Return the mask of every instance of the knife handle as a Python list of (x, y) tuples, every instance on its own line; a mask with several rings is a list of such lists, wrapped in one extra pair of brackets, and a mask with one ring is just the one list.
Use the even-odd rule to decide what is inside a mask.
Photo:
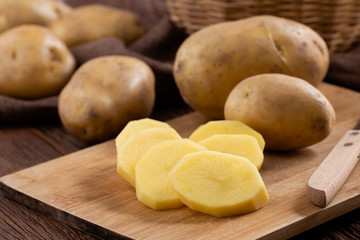
[(342, 186), (359, 160), (360, 156), (360, 130), (349, 130), (340, 140), (327, 156), (309, 179), (307, 187), (307, 192), (309, 200), (314, 204), (321, 207), (326, 207), (335, 196)]

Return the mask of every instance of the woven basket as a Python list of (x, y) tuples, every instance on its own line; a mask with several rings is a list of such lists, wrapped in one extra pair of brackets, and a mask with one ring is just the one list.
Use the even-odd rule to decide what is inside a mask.
[(353, 43), (360, 41), (360, 0), (275, 0), (178, 0), (167, 0), (167, 5), (171, 19), (178, 27), (185, 29), (188, 35), (208, 25), (220, 22), (240, 19), (256, 15), (273, 15), (290, 19), (300, 22), (307, 25), (320, 34), (327, 43), (330, 52), (338, 52), (348, 50)]

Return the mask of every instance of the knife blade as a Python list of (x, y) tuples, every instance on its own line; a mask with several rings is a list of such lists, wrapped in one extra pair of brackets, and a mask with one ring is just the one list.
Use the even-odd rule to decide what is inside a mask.
[(360, 119), (352, 130), (348, 130), (315, 171), (310, 178), (307, 185), (307, 194), (310, 201), (314, 204), (321, 207), (326, 207), (333, 199), (345, 182), (357, 163), (360, 157)]

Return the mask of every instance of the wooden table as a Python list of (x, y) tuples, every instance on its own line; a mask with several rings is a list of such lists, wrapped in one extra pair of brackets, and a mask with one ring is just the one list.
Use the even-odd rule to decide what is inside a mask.
[[(0, 133), (0, 177), (29, 167), (76, 151), (87, 147), (86, 145), (73, 137), (66, 132), (59, 121), (55, 121), (50, 123), (44, 123), (1, 126)], [(36, 212), (35, 211), (6, 198), (0, 193), (0, 239), (96, 239), (96, 238), (80, 231), (58, 222), (52, 218)], [(348, 213), (299, 235), (292, 239), (360, 239), (360, 208)], [(161, 120), (167, 120), (183, 114), (190, 110), (182, 105), (177, 107), (156, 109), (152, 117)]]

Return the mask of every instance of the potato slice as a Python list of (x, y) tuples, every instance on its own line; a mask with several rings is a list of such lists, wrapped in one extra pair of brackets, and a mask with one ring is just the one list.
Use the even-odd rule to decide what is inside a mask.
[(211, 136), (200, 141), (199, 144), (205, 147), (209, 150), (232, 154), (246, 158), (255, 165), (255, 166), (259, 170), (263, 162), (264, 155), (255, 137), (249, 135), (243, 134), (238, 134), (234, 135), (228, 134), (216, 134)]
[(119, 149), (122, 145), (129, 137), (136, 132), (147, 129), (155, 127), (161, 127), (170, 128), (170, 125), (164, 122), (148, 118), (145, 118), (137, 120), (133, 120), (127, 123), (127, 124), (123, 129), (118, 135), (115, 140), (116, 144), (116, 148)]
[(242, 122), (235, 120), (213, 120), (215, 121), (210, 121), (200, 126), (190, 135), (189, 139), (198, 142), (202, 140), (215, 134), (245, 134), (250, 135), (256, 138), (262, 151), (263, 151), (265, 146), (265, 142), (261, 134), (260, 134)]
[(135, 169), (136, 165), (140, 159), (147, 151), (151, 147), (158, 143), (162, 141), (173, 139), (179, 139), (182, 137), (172, 128), (162, 128), (157, 127), (135, 132), (117, 151), (117, 172), (126, 180), (133, 186), (135, 187)]
[(192, 209), (218, 217), (223, 217), (248, 213), (255, 211), (262, 207), (268, 201), (269, 197), (262, 179), (259, 172), (253, 164), (245, 158), (229, 154), (212, 151), (207, 150), (188, 154), (184, 156), (169, 174), (174, 187), (183, 203)]
[(183, 206), (183, 205), (172, 185), (171, 181), (168, 176), (168, 174), (181, 159), (185, 154), (205, 150), (206, 148), (188, 139), (179, 139), (175, 140), (168, 140), (159, 143), (149, 149), (140, 160), (136, 166), (135, 175), (136, 173), (136, 193), (138, 200), (155, 210), (161, 210), (177, 208)]

